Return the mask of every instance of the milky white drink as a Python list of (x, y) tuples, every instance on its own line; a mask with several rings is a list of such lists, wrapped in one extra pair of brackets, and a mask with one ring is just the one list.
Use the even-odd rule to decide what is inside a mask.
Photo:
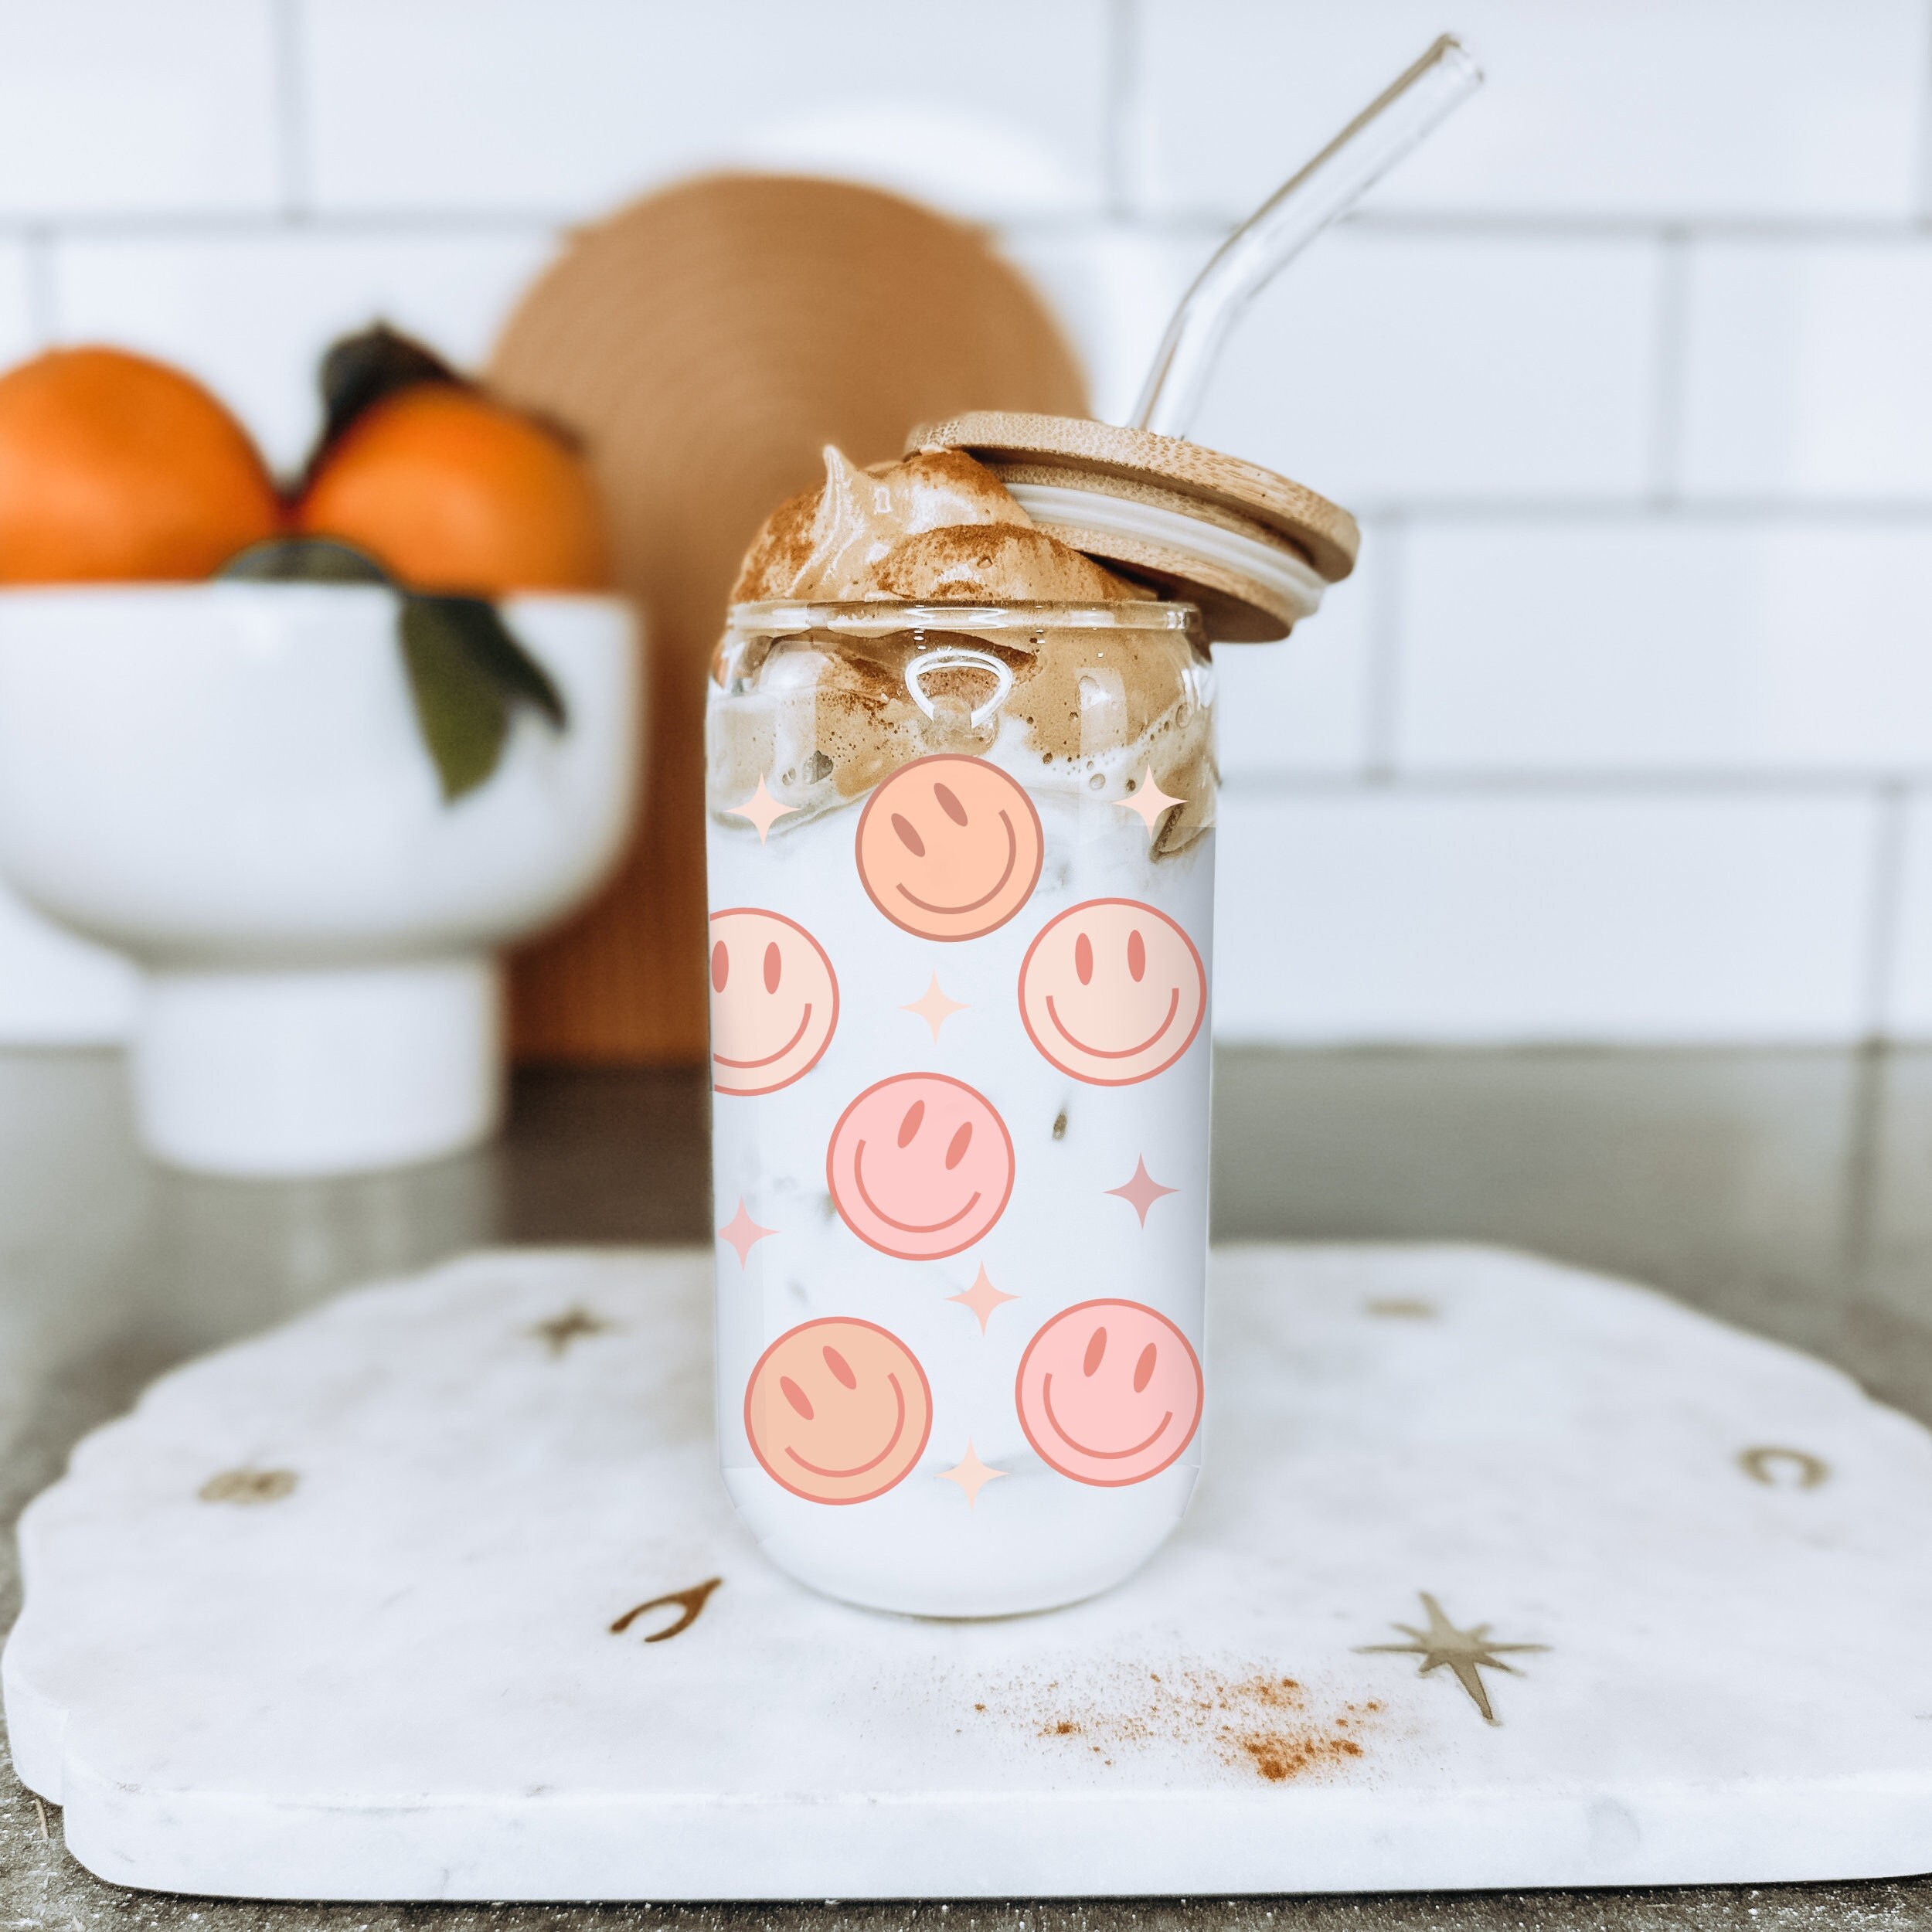
[(1042, 1608), (1106, 1588), (1138, 1566), (1180, 1519), (1200, 1459), (1209, 1136), (1208, 992), (1213, 882), (1212, 667), (1192, 607), (1157, 603), (1035, 529), (995, 481), (962, 456), (924, 457), (866, 476), (831, 454), (825, 488), (777, 512), (747, 564), (709, 692), (708, 769), (719, 1427), (723, 1472), (737, 1507), (770, 1557), (811, 1585), (855, 1602), (900, 1611), (969, 1616)]

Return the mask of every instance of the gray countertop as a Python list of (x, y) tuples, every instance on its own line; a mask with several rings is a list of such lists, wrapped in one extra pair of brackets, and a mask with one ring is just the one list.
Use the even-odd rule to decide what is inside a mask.
[[(1932, 1054), (1803, 1053), (1224, 1053), (1217, 1066), (1215, 1225), (1220, 1237), (1473, 1239), (1510, 1243), (1653, 1283), (1705, 1309), (1835, 1361), (1884, 1400), (1932, 1421)], [(213, 1182), (150, 1168), (131, 1141), (122, 1063), (111, 1054), (0, 1053), (0, 1517), (9, 1526), (86, 1430), (125, 1408), (145, 1383), (172, 1363), (278, 1321), (341, 1286), (490, 1242), (701, 1242), (709, 1236), (704, 1090), (696, 1074), (554, 1073), (524, 1077), (504, 1141), (473, 1156), (399, 1174), (283, 1185)], [(60, 1822), (0, 1767), (0, 1932), (9, 1926), (326, 1928), (616, 1927), (951, 1927), (952, 1932), (1189, 1926), (1458, 1928), (1932, 1925), (1932, 1885), (1919, 1883), (1355, 1899), (1051, 1902), (1043, 1904), (575, 1907), (257, 1906), (122, 1892), (90, 1879), (60, 1849)], [(0, 1549), (0, 1628), (15, 1614), (19, 1587), (10, 1536)]]

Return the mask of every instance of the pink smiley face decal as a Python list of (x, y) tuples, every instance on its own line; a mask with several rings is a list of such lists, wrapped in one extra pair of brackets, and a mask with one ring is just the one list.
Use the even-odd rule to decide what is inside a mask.
[(1176, 1461), (1199, 1427), (1203, 1396), (1202, 1371), (1196, 1352), (1179, 1328), (1152, 1308), (1126, 1300), (1095, 1300), (1075, 1305), (1053, 1318), (1035, 1335), (1022, 1356), (1015, 1385), (1016, 1406), (1023, 1430), (1033, 1448), (1053, 1469), (1077, 1481), (1095, 1486), (1124, 1486), (1147, 1480)]
[(900, 1339), (879, 1325), (855, 1318), (825, 1318), (807, 1322), (778, 1337), (760, 1356), (747, 1383), (743, 1411), (747, 1437), (760, 1465), (782, 1487), (809, 1502), (841, 1505), (869, 1501), (896, 1486), (916, 1466), (930, 1436), (932, 1413), (930, 1388), (920, 1364)]
[(1005, 1124), (986, 1098), (965, 1083), (936, 1073), (914, 1073), (890, 1077), (866, 1090), (847, 1107), (833, 1130), (826, 1156), (828, 1182), (836, 1209), (853, 1233), (873, 1248), (900, 1259), (932, 1260), (957, 1253), (982, 1237), (999, 1219), (1010, 1196), (1015, 1178), (1015, 1151)]
[(1038, 880), (1044, 859), (1044, 840), (1038, 813), (1025, 790), (1005, 771), (982, 759), (955, 753), (920, 758), (902, 767), (876, 789), (861, 815), (855, 835), (855, 859), (862, 883), (876, 907), (896, 925), (923, 938), (950, 942), (978, 937), (1004, 924), (1022, 908)]
[(1130, 1084), (1152, 1077), (1177, 1062), (1196, 1039), (1206, 1009), (1206, 975), (1199, 951), (1180, 925), (1151, 906), (1128, 899), (1099, 899), (1075, 906), (1052, 920), (1036, 936), (1022, 961), (1019, 982), (1022, 1019), (1034, 1045), (1054, 1066), (1087, 1083), (1108, 1087)]
[(768, 910), (743, 907), (719, 911), (710, 918), (711, 1046), (714, 1090), (723, 1094), (754, 1095), (771, 1093), (797, 1080), (817, 1063), (831, 1042), (838, 1015), (839, 993), (831, 961), (817, 940), (798, 923)]

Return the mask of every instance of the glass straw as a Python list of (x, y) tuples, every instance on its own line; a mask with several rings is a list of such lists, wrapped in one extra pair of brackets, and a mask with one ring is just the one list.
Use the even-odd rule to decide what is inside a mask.
[(1237, 230), (1210, 260), (1178, 307), (1150, 369), (1131, 425), (1179, 438), (1185, 437), (1228, 332), (1247, 304), (1277, 273), (1352, 205), (1481, 83), (1482, 71), (1461, 42), (1446, 34), (1352, 121)]

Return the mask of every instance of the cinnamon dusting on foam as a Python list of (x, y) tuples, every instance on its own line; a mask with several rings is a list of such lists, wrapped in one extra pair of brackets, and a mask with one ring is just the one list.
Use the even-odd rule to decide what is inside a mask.
[[(1033, 787), (1044, 781), (1113, 799), (1151, 769), (1162, 789), (1186, 801), (1161, 823), (1156, 856), (1183, 850), (1214, 821), (1208, 658), (1199, 631), (1056, 628), (1043, 611), (1040, 627), (947, 633), (934, 627), (868, 637), (845, 631), (727, 629), (712, 669), (726, 697), (711, 708), (709, 809), (721, 813), (751, 794), (758, 780), (797, 815), (774, 827), (778, 839), (872, 787), (911, 759), (941, 750), (995, 757)], [(828, 446), (824, 483), (779, 505), (749, 549), (733, 594), (733, 603), (909, 601), (1002, 605), (1140, 602), (1155, 595), (1039, 529), (989, 470), (958, 451), (930, 451), (862, 471)], [(971, 713), (993, 690), (991, 672), (973, 663), (925, 671), (918, 682), (933, 714), (915, 703), (906, 675), (914, 658), (951, 645), (1001, 662), (1012, 678), (1000, 716), (975, 726)]]
[(817, 488), (789, 499), (771, 514), (747, 553), (732, 594), (732, 601), (950, 600), (1098, 602), (1150, 598), (1153, 592), (1127, 581), (1039, 529), (990, 471), (957, 451), (930, 451), (861, 471), (832, 445), (824, 450), (826, 478)]

